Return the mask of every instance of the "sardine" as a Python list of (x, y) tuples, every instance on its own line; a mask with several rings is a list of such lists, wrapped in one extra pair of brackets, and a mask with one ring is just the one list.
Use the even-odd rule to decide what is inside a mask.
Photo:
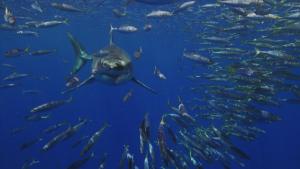
[(99, 129), (99, 130), (92, 135), (88, 142), (84, 147), (80, 153), (80, 156), (82, 156), (86, 154), (96, 143), (106, 128), (110, 126), (106, 123)]
[(72, 101), (72, 97), (68, 98), (70, 99), (64, 100), (51, 101), (47, 103), (45, 103), (43, 104), (33, 108), (31, 111), (33, 113), (38, 112), (42, 112), (51, 110), (61, 106), (67, 103), (70, 103)]

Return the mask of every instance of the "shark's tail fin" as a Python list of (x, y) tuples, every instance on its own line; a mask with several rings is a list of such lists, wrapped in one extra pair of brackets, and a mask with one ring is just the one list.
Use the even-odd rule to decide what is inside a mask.
[(144, 88), (151, 92), (155, 94), (157, 94), (157, 92), (153, 89), (145, 84), (141, 81), (134, 78), (132, 78), (132, 81)]
[(72, 69), (71, 76), (75, 74), (84, 66), (87, 61), (92, 59), (92, 57), (86, 53), (86, 52), (82, 45), (75, 39), (71, 33), (67, 33), (67, 35), (72, 45), (75, 52), (76, 58), (75, 63)]

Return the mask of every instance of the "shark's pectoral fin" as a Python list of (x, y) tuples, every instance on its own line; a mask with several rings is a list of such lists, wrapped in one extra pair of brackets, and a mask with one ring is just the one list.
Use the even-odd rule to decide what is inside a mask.
[(81, 83), (74, 87), (68, 89), (60, 93), (63, 94), (69, 93), (83, 86), (84, 85), (92, 83), (95, 79), (95, 77), (96, 76), (92, 75), (85, 80), (81, 82)]
[(155, 90), (145, 84), (141, 81), (135, 78), (132, 78), (132, 81), (144, 88), (151, 92), (155, 94), (158, 94)]

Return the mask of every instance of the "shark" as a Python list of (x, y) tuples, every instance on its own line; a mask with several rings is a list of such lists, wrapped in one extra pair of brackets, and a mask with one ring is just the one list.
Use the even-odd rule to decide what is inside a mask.
[(80, 83), (73, 87), (69, 88), (62, 92), (62, 94), (68, 93), (77, 89), (87, 84), (92, 83), (96, 81), (100, 81), (105, 82), (112, 85), (119, 85), (129, 81), (134, 83), (155, 94), (158, 93), (153, 89), (135, 77), (133, 71), (133, 65), (130, 58), (129, 54), (123, 49), (117, 45), (113, 41), (113, 33), (114, 29), (111, 25), (109, 44), (105, 47), (101, 49), (97, 52), (92, 54), (88, 54), (83, 46), (75, 38), (71, 33), (67, 33), (68, 38), (74, 50), (75, 54), (75, 62), (71, 71), (69, 79), (75, 76), (89, 61), (92, 62), (91, 67), (91, 73), (88, 78), (87, 78)]

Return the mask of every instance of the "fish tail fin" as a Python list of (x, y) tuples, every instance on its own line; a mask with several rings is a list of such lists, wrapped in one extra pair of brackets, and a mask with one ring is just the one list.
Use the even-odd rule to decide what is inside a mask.
[(12, 12), (7, 8), (9, 7), (5, 7), (5, 14), (8, 15), (12, 15)]
[(178, 96), (178, 101), (180, 104), (184, 104), (183, 103), (181, 96)]
[(90, 55), (89, 57), (85, 50), (83, 46), (75, 39), (71, 33), (67, 33), (67, 35), (72, 45), (76, 55), (78, 57), (85, 60), (91, 60)]
[(255, 56), (259, 55), (261, 52), (258, 48), (255, 48)]
[(110, 39), (109, 44), (112, 45), (113, 43), (113, 31), (117, 29), (118, 28), (114, 28), (111, 23), (110, 25), (110, 30), (109, 35), (110, 33)]
[(69, 18), (68, 20), (67, 18), (63, 20), (63, 23), (67, 25), (69, 25)]
[(111, 35), (114, 29), (115, 31), (115, 29), (112, 25), (111, 23), (110, 25), (110, 33)]
[(24, 51), (25, 53), (29, 53), (30, 49), (29, 47), (25, 48)]
[(77, 73), (84, 65), (87, 61), (92, 59), (90, 55), (87, 54), (83, 46), (75, 39), (71, 33), (67, 33), (67, 35), (75, 52), (76, 58), (75, 63), (72, 70), (71, 75), (73, 75)]
[(153, 94), (157, 94), (157, 92), (153, 89), (142, 82), (141, 81), (134, 78), (132, 78), (132, 81), (144, 88), (153, 93)]

